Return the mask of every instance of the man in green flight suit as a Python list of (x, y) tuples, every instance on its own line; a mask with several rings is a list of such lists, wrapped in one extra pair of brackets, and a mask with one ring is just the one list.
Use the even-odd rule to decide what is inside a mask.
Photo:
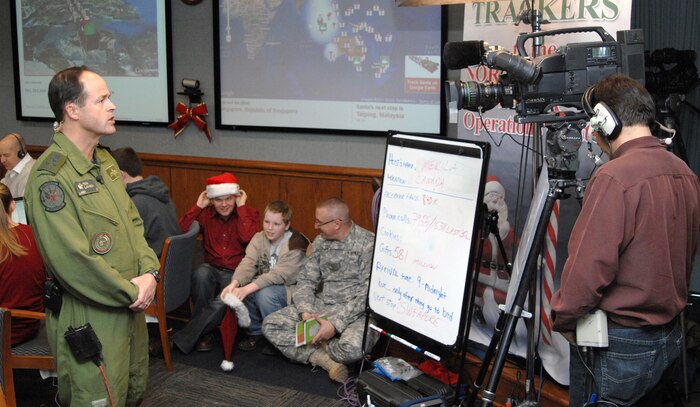
[[(115, 133), (115, 109), (106, 82), (97, 74), (84, 67), (72, 67), (57, 73), (49, 83), (49, 102), (57, 122), (52, 142), (33, 167), (25, 194), (28, 215), (50, 275), (62, 288), (62, 305), (56, 310), (47, 312), (47, 327), (49, 342), (57, 362), (59, 399), (62, 405), (89, 406), (107, 406), (111, 404), (109, 388), (115, 406), (134, 406), (140, 404), (147, 385), (148, 363), (148, 340), (144, 312), (153, 299), (158, 278), (159, 261), (145, 240), (143, 224), (138, 212), (122, 183), (118, 166), (107, 150), (98, 145), (101, 137)], [(71, 328), (76, 329), (90, 323), (102, 345), (102, 365), (108, 380), (104, 380), (95, 362), (77, 360), (63, 335)]]

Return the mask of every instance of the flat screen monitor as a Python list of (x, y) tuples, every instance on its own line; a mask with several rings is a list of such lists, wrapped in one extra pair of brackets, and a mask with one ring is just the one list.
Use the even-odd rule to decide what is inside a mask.
[(216, 127), (226, 129), (263, 128), (269, 130), (380, 135), (384, 138), (389, 130), (437, 135), (442, 134), (444, 122), (442, 82), (444, 72), (441, 55), (444, 36), (443, 11), (442, 7), (398, 7), (393, 0), (360, 1), (356, 0), (312, 1), (278, 1), (272, 2), (219, 0), (214, 2), (215, 36)]
[(10, 0), (13, 43), (16, 110), (18, 120), (53, 120), (54, 116), (49, 105), (47, 95), (48, 84), (56, 72), (69, 67), (84, 65), (104, 77), (112, 93), (111, 99), (117, 106), (117, 120), (122, 123), (165, 125), (174, 121), (172, 82), (171, 84), (170, 5), (169, 0), (76, 1)]

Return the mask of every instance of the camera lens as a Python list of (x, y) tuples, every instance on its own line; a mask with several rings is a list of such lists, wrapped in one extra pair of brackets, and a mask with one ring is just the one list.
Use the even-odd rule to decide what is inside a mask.
[(491, 109), (502, 102), (503, 90), (501, 84), (495, 83), (481, 83), (473, 81), (461, 82), (447, 81), (445, 88), (447, 100), (447, 105), (451, 106), (450, 102), (455, 103), (458, 110), (465, 109), (471, 111), (486, 111)]

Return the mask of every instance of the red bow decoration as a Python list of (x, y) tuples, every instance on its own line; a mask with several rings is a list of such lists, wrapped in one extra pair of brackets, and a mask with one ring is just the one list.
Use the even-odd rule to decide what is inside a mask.
[(182, 132), (191, 119), (199, 129), (204, 132), (204, 133), (211, 144), (211, 133), (206, 122), (206, 117), (208, 113), (205, 103), (198, 104), (191, 108), (186, 105), (182, 102), (178, 102), (175, 110), (180, 114), (175, 122), (169, 125), (168, 128), (173, 129), (176, 137)]

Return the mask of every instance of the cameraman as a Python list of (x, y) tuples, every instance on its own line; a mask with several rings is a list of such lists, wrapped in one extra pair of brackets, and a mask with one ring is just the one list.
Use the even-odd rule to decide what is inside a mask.
[[(680, 355), (682, 334), (678, 318), (687, 303), (689, 282), (700, 229), (700, 186), (698, 178), (684, 162), (666, 150), (651, 132), (655, 109), (651, 96), (639, 83), (624, 75), (612, 75), (598, 83), (584, 97), (584, 106), (595, 107), (598, 113), (590, 119), (599, 147), (612, 159), (602, 166), (588, 183), (581, 212), (573, 229), (568, 245), (569, 256), (565, 265), (559, 290), (555, 293), (552, 302), (554, 329), (561, 332), (571, 343), (569, 406), (581, 407), (589, 400), (591, 393), (597, 394), (599, 399), (625, 406), (633, 404), (658, 383), (664, 372)], [(607, 314), (609, 347), (594, 348), (587, 361), (576, 344), (575, 333), (577, 320), (596, 307)]]

